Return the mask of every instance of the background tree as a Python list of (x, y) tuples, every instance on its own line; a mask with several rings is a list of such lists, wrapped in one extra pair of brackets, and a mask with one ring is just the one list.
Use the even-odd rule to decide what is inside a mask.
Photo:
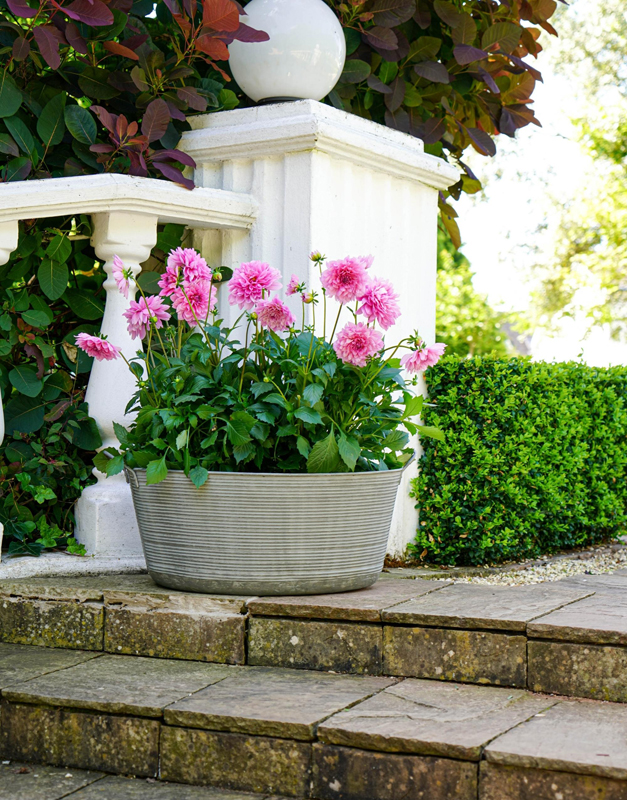
[(436, 312), (436, 339), (447, 344), (447, 354), (463, 357), (478, 355), (493, 355), (504, 358), (512, 354), (507, 345), (508, 338), (502, 327), (511, 317), (495, 311), (491, 308), (486, 298), (475, 290), (472, 283), (473, 273), (469, 261), (460, 250), (456, 249), (447, 233), (439, 229), (438, 234), (438, 266)]
[(560, 20), (567, 44), (556, 49), (555, 66), (574, 80), (583, 99), (581, 114), (574, 122), (580, 141), (592, 158), (592, 166), (588, 174), (582, 176), (581, 188), (561, 210), (544, 246), (535, 270), (540, 285), (534, 299), (542, 323), (548, 327), (561, 317), (588, 317), (589, 325), (608, 324), (614, 338), (625, 338), (627, 334), (627, 122), (627, 18), (622, 0), (579, 0)]

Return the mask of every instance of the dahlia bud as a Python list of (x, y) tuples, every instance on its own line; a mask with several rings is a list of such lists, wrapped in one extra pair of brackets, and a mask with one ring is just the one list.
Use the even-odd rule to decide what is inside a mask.
[(222, 280), (222, 274), (218, 271), (217, 271), (213, 273), (213, 277), (212, 278), (214, 282), (221, 282)]
[(314, 298), (312, 292), (306, 292), (301, 295), (302, 302), (306, 304), (310, 304), (312, 303)]

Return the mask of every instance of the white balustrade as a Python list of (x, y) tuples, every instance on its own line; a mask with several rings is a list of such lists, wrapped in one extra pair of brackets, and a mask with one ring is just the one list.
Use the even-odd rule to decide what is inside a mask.
[[(130, 339), (123, 314), (132, 298), (125, 299), (119, 292), (111, 273), (113, 257), (118, 254), (137, 276), (156, 242), (158, 223), (179, 223), (198, 230), (213, 228), (248, 231), (257, 213), (256, 203), (250, 196), (226, 191), (198, 188), (191, 191), (163, 181), (120, 175), (98, 175), (9, 183), (1, 187), (2, 207), (0, 211), (0, 264), (7, 261), (18, 242), (18, 220), (91, 213), (93, 222), (92, 244), (98, 257), (104, 261), (106, 301), (101, 330), (111, 342), (121, 347), (127, 358), (135, 355), (138, 343)], [(104, 556), (142, 556), (142, 551), (129, 488), (122, 475), (107, 479), (97, 471), (98, 482), (85, 489), (76, 506), (77, 539), (84, 544), (88, 553)], [(105, 447), (117, 445), (113, 423), (127, 424), (132, 420), (124, 411), (135, 387), (135, 380), (122, 360), (113, 362), (93, 363), (86, 395), (90, 413), (97, 422)]]

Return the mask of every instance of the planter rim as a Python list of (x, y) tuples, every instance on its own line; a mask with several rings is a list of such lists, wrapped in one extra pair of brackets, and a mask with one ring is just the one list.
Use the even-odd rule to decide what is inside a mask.
[[(403, 472), (415, 459), (415, 454), (400, 468), (385, 470), (372, 470), (356, 472), (309, 473), (307, 472), (237, 472), (221, 471), (217, 470), (213, 471), (208, 471), (209, 475), (245, 476), (250, 477), (256, 476), (278, 478), (276, 477), (303, 478), (326, 478), (330, 476), (341, 476), (344, 478), (355, 478), (360, 476)], [(130, 472), (146, 472), (146, 468), (137, 467), (133, 468), (125, 466), (123, 471), (127, 474)], [(184, 470), (175, 470), (169, 469), (167, 474), (185, 475)]]

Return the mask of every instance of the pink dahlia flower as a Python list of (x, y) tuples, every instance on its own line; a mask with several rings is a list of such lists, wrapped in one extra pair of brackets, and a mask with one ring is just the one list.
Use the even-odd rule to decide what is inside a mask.
[(182, 281), (182, 278), (178, 266), (167, 266), (158, 283), (160, 290), (159, 294), (163, 297), (168, 297), (172, 295)]
[(330, 261), (321, 276), (321, 283), (329, 296), (336, 299), (341, 303), (345, 304), (355, 300), (363, 294), (370, 280), (366, 271), (372, 262), (372, 257), (348, 257), (339, 261)]
[(113, 345), (102, 338), (84, 333), (80, 333), (74, 338), (78, 347), (89, 355), (99, 361), (117, 359), (121, 351), (120, 348)]
[(119, 290), (124, 297), (128, 298), (131, 282), (134, 282), (134, 277), (131, 268), (126, 268), (119, 256), (115, 255), (113, 259), (112, 274), (115, 280)]
[(183, 279), (189, 283), (199, 280), (211, 280), (212, 273), (205, 260), (197, 251), (192, 248), (179, 248), (171, 251), (168, 257), (167, 263), (167, 267), (176, 268), (179, 272), (182, 268), (183, 274)]
[(391, 283), (384, 280), (374, 279), (367, 286), (364, 292), (359, 298), (362, 304), (358, 309), (358, 313), (364, 315), (370, 323), (377, 322), (384, 330), (388, 330), (396, 321), (401, 313), (397, 300), (400, 296), (395, 293)]
[(278, 332), (287, 330), (296, 321), (289, 308), (277, 297), (270, 300), (262, 300), (257, 304), (256, 311), (259, 323), (273, 331)]
[(242, 263), (240, 267), (235, 270), (229, 284), (229, 304), (238, 306), (243, 309), (249, 310), (253, 309), (257, 302), (263, 298), (265, 292), (275, 291), (281, 288), (281, 275), (279, 271), (271, 267), (267, 263), (256, 261)]
[(349, 323), (338, 333), (337, 338), (333, 346), (338, 357), (344, 362), (355, 366), (364, 367), (369, 359), (378, 353), (384, 346), (382, 335), (377, 331), (363, 323)]
[[(205, 320), (210, 310), (214, 310), (217, 300), (217, 288), (211, 285), (209, 281), (200, 280), (193, 283), (185, 284), (184, 288), (177, 288), (172, 295), (173, 306), (180, 320), (186, 322), (192, 327)], [(211, 306), (208, 300), (211, 292)]]
[(408, 372), (415, 373), (422, 371), (429, 367), (437, 363), (444, 352), (446, 345), (442, 343), (436, 343), (428, 347), (424, 347), (405, 355), (401, 359), (401, 365), (406, 368)]
[(297, 293), (300, 285), (300, 280), (296, 275), (292, 275), (289, 283), (286, 289), (286, 294), (289, 296)]
[(153, 323), (157, 329), (163, 327), (163, 322), (169, 320), (171, 316), (168, 312), (167, 307), (163, 302), (160, 297), (154, 296), (142, 297), (137, 301), (131, 301), (129, 308), (123, 315), (127, 320), (127, 328), (132, 338), (144, 338), (151, 323)]

